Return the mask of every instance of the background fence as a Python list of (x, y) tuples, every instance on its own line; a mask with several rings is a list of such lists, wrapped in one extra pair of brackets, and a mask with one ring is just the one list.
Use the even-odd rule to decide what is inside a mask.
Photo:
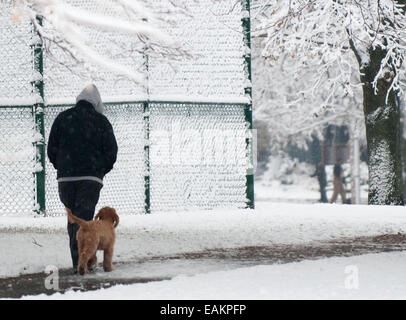
[[(190, 50), (198, 54), (195, 59), (172, 62), (147, 54), (121, 58), (120, 63), (136, 63), (143, 66), (148, 74), (148, 88), (138, 86), (107, 71), (94, 69), (97, 77), (84, 79), (73, 71), (81, 66), (69, 66), (69, 58), (58, 48), (49, 48), (61, 64), (49, 59), (43, 52), (42, 45), (31, 26), (11, 21), (13, 1), (0, 2), (0, 44), (3, 54), (0, 66), (0, 165), (0, 215), (27, 215), (33, 212), (49, 215), (65, 214), (57, 193), (56, 172), (46, 158), (45, 149), (51, 125), (58, 113), (73, 106), (77, 95), (90, 80), (98, 86), (106, 106), (105, 114), (112, 123), (119, 146), (118, 158), (113, 170), (107, 175), (98, 206), (111, 205), (123, 214), (135, 214), (158, 211), (198, 208), (205, 209), (220, 207), (253, 207), (253, 172), (247, 171), (252, 156), (250, 131), (252, 123), (249, 22), (249, 3), (225, 0), (215, 2), (195, 1), (191, 8), (193, 18), (180, 16), (177, 26), (167, 31)], [(113, 35), (89, 28), (88, 35), (97, 47), (104, 47)], [(82, 1), (70, 0), (70, 4), (96, 12), (101, 10), (96, 0)], [(112, 1), (105, 1), (103, 14), (115, 14)], [(130, 39), (122, 36), (121, 43), (131, 43)]]

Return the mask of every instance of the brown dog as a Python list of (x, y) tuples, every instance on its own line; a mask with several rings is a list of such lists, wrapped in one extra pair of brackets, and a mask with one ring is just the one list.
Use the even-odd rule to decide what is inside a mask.
[(119, 218), (114, 208), (109, 207), (105, 207), (100, 210), (92, 221), (86, 221), (75, 216), (69, 208), (66, 208), (69, 222), (78, 224), (80, 227), (77, 233), (78, 248), (79, 252), (78, 271), (81, 275), (87, 273), (89, 268), (96, 264), (97, 261), (96, 250), (103, 250), (104, 254), (103, 265), (104, 271), (113, 271), (112, 260), (115, 238), (115, 233), (114, 228), (116, 228), (119, 222)]

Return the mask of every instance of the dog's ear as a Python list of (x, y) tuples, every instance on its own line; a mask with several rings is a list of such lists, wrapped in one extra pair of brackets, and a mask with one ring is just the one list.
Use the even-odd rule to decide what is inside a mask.
[(94, 219), (95, 220), (102, 220), (104, 216), (104, 210), (102, 210), (105, 208), (103, 208), (101, 209), (100, 209), (98, 213), (96, 215)]
[(119, 222), (119, 218), (118, 214), (117, 214), (115, 209), (112, 209), (113, 219), (113, 227), (116, 228), (118, 226)]
[(112, 221), (114, 229), (115, 228), (116, 228), (119, 222), (119, 217), (116, 212), (114, 208), (109, 207), (105, 207), (101, 209), (100, 209), (96, 216), (95, 215), (95, 220), (105, 220), (107, 219)]

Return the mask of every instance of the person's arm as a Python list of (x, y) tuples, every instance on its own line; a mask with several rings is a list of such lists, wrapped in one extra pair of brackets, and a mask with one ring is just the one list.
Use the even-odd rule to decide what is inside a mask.
[(56, 170), (57, 168), (57, 156), (59, 147), (58, 122), (58, 116), (53, 123), (51, 129), (49, 136), (47, 148), (47, 154), (50, 161), (53, 165)]
[(106, 128), (104, 132), (103, 139), (103, 153), (105, 161), (105, 174), (106, 174), (112, 170), (113, 166), (116, 161), (117, 157), (118, 148), (113, 128), (109, 121), (106, 118)]

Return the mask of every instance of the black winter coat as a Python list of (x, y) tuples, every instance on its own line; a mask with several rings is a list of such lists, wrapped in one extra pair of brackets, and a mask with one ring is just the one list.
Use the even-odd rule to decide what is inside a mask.
[(105, 116), (94, 109), (93, 105), (86, 101), (80, 100), (74, 107), (60, 113), (55, 120), (52, 126), (49, 137), (47, 149), (47, 153), (50, 161), (57, 170), (57, 178), (68, 177), (75, 177), (92, 176), (102, 179), (112, 169), (116, 159), (118, 149), (112, 126), (109, 121)]

